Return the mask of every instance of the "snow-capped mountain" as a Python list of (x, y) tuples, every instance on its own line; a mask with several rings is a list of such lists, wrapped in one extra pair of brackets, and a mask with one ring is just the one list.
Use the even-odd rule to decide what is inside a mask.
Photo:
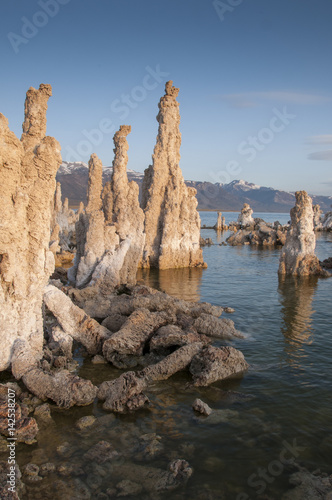
[[(202, 209), (228, 211), (240, 211), (244, 203), (249, 203), (252, 208), (255, 212), (288, 212), (294, 205), (294, 194), (269, 187), (260, 186), (243, 180), (235, 180), (227, 184), (192, 181), (185, 181), (188, 186), (196, 188), (197, 192), (198, 209)], [(86, 202), (88, 179), (88, 164), (81, 162), (75, 162), (73, 163), (63, 162), (57, 173), (57, 181), (61, 181), (63, 198), (68, 197), (71, 205), (76, 207), (80, 201)], [(319, 204), (324, 212), (331, 210), (332, 197), (322, 196), (312, 196), (314, 204)], [(141, 187), (144, 175), (145, 174), (128, 169), (128, 180), (134, 180)], [(112, 171), (112, 166), (103, 166), (103, 182), (111, 181)]]
[[(246, 182), (248, 181), (240, 180), (234, 180), (228, 184), (224, 184), (223, 187), (228, 191), (236, 190), (237, 192), (238, 190), (245, 191), (256, 190), (261, 189), (261, 186), (251, 183)], [(269, 189), (273, 189), (271, 188), (266, 188)]]
[[(77, 171), (88, 173), (88, 164), (81, 162), (69, 162), (63, 161), (58, 170), (57, 175), (70, 175)], [(135, 171), (127, 168), (128, 177), (132, 177), (143, 178), (144, 174)], [(113, 166), (103, 166), (103, 175), (111, 175), (113, 171)]]

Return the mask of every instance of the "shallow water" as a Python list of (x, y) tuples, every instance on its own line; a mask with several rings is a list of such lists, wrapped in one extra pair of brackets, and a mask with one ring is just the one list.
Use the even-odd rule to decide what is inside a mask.
[[(331, 388), (332, 382), (331, 359), (332, 353), (331, 330), (332, 319), (331, 304), (332, 279), (277, 279), (279, 249), (262, 249), (248, 246), (230, 247), (216, 245), (204, 248), (204, 258), (209, 267), (205, 270), (177, 270), (139, 273), (140, 280), (181, 298), (204, 301), (235, 308), (235, 313), (229, 316), (247, 338), (228, 343), (243, 351), (250, 368), (243, 378), (219, 383), (207, 388), (192, 388), (188, 374), (179, 374), (164, 382), (154, 385), (147, 394), (153, 403), (151, 409), (129, 415), (113, 416), (103, 411), (100, 402), (84, 408), (63, 410), (52, 407), (54, 425), (41, 431), (36, 445), (19, 445), (17, 452), (19, 464), (51, 462), (73, 466), (73, 470), (64, 470), (28, 487), (23, 499), (89, 498), (87, 493), (77, 488), (87, 485), (92, 498), (98, 498), (98, 494), (113, 488), (123, 479), (123, 463), (165, 468), (173, 458), (187, 459), (195, 471), (185, 487), (159, 495), (142, 491), (135, 498), (200, 499), (256, 499), (262, 493), (279, 500), (290, 487), (288, 480), (290, 471), (283, 463), (283, 458), (292, 459), (310, 469), (332, 473), (332, 419)], [(84, 458), (84, 452), (101, 440), (109, 440), (123, 456), (107, 467), (99, 468)], [(96, 383), (115, 377), (120, 372), (109, 366), (95, 365), (85, 358), (79, 371), (79, 375), (91, 378)], [(197, 396), (219, 412), (207, 418), (195, 416), (190, 406)], [(317, 254), (321, 260), (332, 255), (332, 233), (317, 236)], [(140, 435), (154, 433), (160, 436), (160, 446), (150, 455), (143, 452)], [(97, 416), (96, 425), (88, 431), (75, 430), (73, 423), (84, 414)], [(289, 214), (254, 214), (268, 221), (288, 222)], [(216, 213), (201, 212), (202, 224), (213, 225), (217, 218)], [(218, 236), (214, 231), (202, 229), (202, 235), (219, 243), (229, 235)], [(67, 455), (61, 457), (55, 448), (65, 442), (69, 442)], [(226, 221), (236, 220), (237, 214), (225, 213)], [(72, 484), (73, 478), (82, 482)], [(0, 459), (5, 459), (5, 454), (0, 454)]]

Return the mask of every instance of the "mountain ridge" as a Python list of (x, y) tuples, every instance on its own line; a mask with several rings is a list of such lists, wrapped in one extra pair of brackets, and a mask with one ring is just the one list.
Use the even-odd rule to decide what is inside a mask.
[[(241, 179), (238, 179), (226, 184), (187, 180), (185, 181), (188, 186), (193, 187), (197, 190), (198, 210), (240, 211), (244, 203), (248, 203), (255, 212), (288, 212), (295, 205), (295, 197), (294, 193), (254, 184)], [(63, 198), (68, 197), (70, 206), (78, 206), (80, 201), (86, 202), (86, 197), (88, 182), (88, 165), (83, 162), (65, 162), (64, 160), (57, 173), (56, 180), (61, 182)], [(330, 211), (332, 203), (332, 196), (309, 195), (313, 198), (313, 204), (319, 204), (324, 212)], [(144, 174), (133, 170), (128, 169), (127, 173), (129, 181), (135, 180), (141, 189)], [(103, 166), (103, 183), (110, 181), (112, 176), (112, 166)]]

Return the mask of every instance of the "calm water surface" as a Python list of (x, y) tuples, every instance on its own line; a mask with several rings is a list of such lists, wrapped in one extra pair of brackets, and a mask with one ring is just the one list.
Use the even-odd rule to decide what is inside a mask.
[[(281, 471), (282, 465), (275, 464), (287, 444), (296, 442), (301, 448), (296, 459), (297, 463), (304, 464), (312, 470), (319, 469), (332, 473), (332, 399), (331, 395), (332, 379), (331, 363), (332, 353), (332, 279), (278, 279), (278, 268), (280, 249), (264, 249), (248, 246), (227, 247), (218, 245), (229, 236), (228, 232), (218, 236), (215, 231), (201, 229), (203, 238), (211, 237), (216, 245), (204, 248), (204, 260), (209, 264), (206, 270), (179, 270), (149, 274), (149, 282), (174, 295), (233, 307), (236, 311), (231, 317), (247, 339), (229, 343), (242, 350), (251, 368), (240, 382), (219, 383), (216, 387), (232, 389), (251, 396), (250, 400), (231, 403), (226, 399), (214, 400), (207, 394), (202, 394), (204, 400), (214, 408), (229, 408), (238, 412), (238, 417), (231, 418), (229, 422), (211, 426), (200, 423), (197, 429), (194, 425), (187, 431), (193, 435), (201, 450), (194, 463), (196, 473), (192, 481), (209, 483), (214, 490), (226, 492), (226, 498), (235, 499), (242, 490), (251, 498), (256, 498), (266, 484), (265, 492), (278, 500), (289, 487), (286, 470)], [(332, 233), (317, 234), (316, 254), (322, 260), (332, 255)], [(284, 225), (289, 221), (289, 214), (253, 214), (269, 222), (277, 220)], [(211, 226), (217, 221), (217, 213), (201, 212), (202, 225)], [(269, 483), (258, 477), (259, 468), (267, 469), (270, 465), (272, 473), (268, 473)], [(215, 457), (213, 472), (205, 471), (209, 455)], [(237, 213), (225, 213), (226, 223), (237, 219)]]
[[(204, 248), (204, 260), (209, 264), (206, 270), (190, 269), (139, 273), (139, 280), (181, 298), (204, 301), (235, 308), (235, 313), (230, 316), (247, 338), (229, 343), (243, 352), (251, 368), (242, 379), (221, 382), (208, 388), (191, 388), (189, 375), (181, 374), (152, 387), (148, 395), (153, 404), (151, 409), (128, 415), (107, 417), (100, 404), (68, 411), (52, 407), (54, 426), (41, 432), (36, 445), (30, 446), (21, 445), (17, 452), (20, 465), (30, 462), (39, 464), (47, 462), (74, 464), (78, 470), (75, 477), (88, 486), (91, 497), (78, 492), (73, 485), (73, 473), (54, 476), (30, 487), (25, 498), (98, 498), (98, 493), (107, 491), (123, 479), (115, 466), (106, 475), (85, 463), (83, 456), (87, 449), (102, 439), (110, 441), (125, 455), (125, 463), (165, 468), (172, 458), (184, 458), (192, 465), (194, 473), (185, 488), (161, 495), (141, 493), (127, 498), (208, 499), (245, 500), (258, 498), (261, 493), (278, 500), (291, 487), (288, 480), (290, 472), (280, 461), (281, 456), (312, 469), (332, 473), (332, 409), (331, 392), (332, 380), (331, 359), (332, 355), (331, 328), (332, 320), (331, 303), (332, 279), (278, 279), (279, 249), (263, 249), (247, 246), (238, 247), (218, 246), (229, 234), (218, 236), (214, 231), (202, 229), (202, 237), (212, 237), (216, 245)], [(135, 454), (137, 440), (145, 433), (158, 433), (162, 450), (151, 459)], [(119, 372), (111, 367), (95, 365), (84, 359), (79, 373), (97, 383), (117, 376)], [(82, 416), (92, 414), (101, 419), (101, 424), (87, 434), (73, 430), (73, 423)], [(317, 254), (321, 260), (332, 255), (332, 233), (317, 235)], [(196, 416), (190, 407), (196, 396), (201, 398), (218, 412), (208, 418)], [(268, 221), (288, 222), (290, 214), (254, 214)], [(72, 452), (68, 458), (60, 457), (55, 447), (67, 441)], [(217, 213), (201, 212), (202, 224), (213, 225), (217, 218)], [(227, 223), (237, 219), (237, 214), (225, 213)], [(67, 496), (58, 488), (67, 484)]]

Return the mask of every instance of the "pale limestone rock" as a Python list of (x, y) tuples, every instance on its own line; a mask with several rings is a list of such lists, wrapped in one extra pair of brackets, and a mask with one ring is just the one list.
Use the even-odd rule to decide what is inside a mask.
[(127, 173), (128, 153), (127, 155), (128, 147), (127, 136), (131, 130), (130, 126), (122, 125), (114, 136), (114, 143), (115, 147), (114, 152), (113, 173), (111, 182), (106, 184), (103, 194), (103, 201), (106, 224), (114, 225), (118, 236), (122, 246), (126, 248), (124, 260), (119, 273), (119, 283), (135, 284), (137, 268), (142, 256), (143, 248), (145, 239), (144, 228), (144, 214), (139, 205), (138, 197), (139, 193), (138, 185), (134, 181), (128, 182)]
[(228, 230), (228, 226), (226, 224), (226, 220), (224, 216), (223, 217), (221, 212), (218, 212), (218, 217), (217, 222), (214, 227), (215, 230), (220, 231), (226, 231)]
[(60, 145), (54, 138), (45, 137), (47, 102), (51, 94), (51, 86), (41, 84), (38, 90), (30, 88), (25, 103), (25, 117), (21, 141), (9, 130), (7, 118), (0, 114), (0, 188), (1, 210), (0, 239), (0, 320), (1, 325), (0, 336), (1, 349), (0, 356), (0, 370), (7, 369), (11, 361), (12, 346), (18, 337), (28, 342), (33, 353), (37, 358), (42, 356), (43, 332), (42, 305), (43, 290), (54, 267), (54, 258), (49, 249), (51, 218), (51, 205), (55, 189), (55, 174), (61, 162)]
[(222, 214), (221, 212), (218, 212), (218, 215), (217, 222), (214, 227), (217, 231), (221, 231), (223, 229), (223, 225)]
[(89, 161), (88, 203), (86, 207), (85, 214), (81, 214), (76, 226), (77, 253), (76, 253), (74, 266), (70, 269), (69, 278), (75, 281), (78, 287), (84, 286), (88, 284), (97, 265), (101, 260), (105, 252), (104, 230), (105, 222), (104, 214), (102, 210), (102, 201), (101, 197), (102, 187), (102, 161), (94, 154), (92, 154)]
[(241, 212), (238, 217), (238, 224), (240, 224), (240, 227), (244, 227), (252, 225), (254, 225), (255, 222), (252, 216), (253, 211), (247, 203), (244, 203), (243, 207), (241, 210)]
[[(84, 214), (81, 214), (77, 227), (77, 253), (74, 266), (69, 275), (70, 279), (76, 282), (77, 287), (88, 285), (88, 288), (95, 287), (95, 301), (100, 294), (109, 294), (118, 284), (134, 284), (136, 280), (136, 275), (138, 264), (141, 259), (144, 242), (144, 215), (138, 200), (138, 185), (134, 182), (128, 182), (126, 169), (128, 160), (128, 144), (126, 138), (130, 131), (130, 126), (121, 126), (119, 131), (114, 135), (115, 155), (113, 163), (113, 174), (111, 182), (106, 184), (102, 194), (102, 162), (93, 154), (89, 163), (89, 176), (88, 203)], [(89, 292), (84, 290), (80, 293), (84, 296)]]
[(157, 140), (153, 156), (153, 163), (145, 172), (142, 189), (142, 207), (145, 213), (145, 230), (146, 238), (143, 255), (142, 268), (157, 267), (161, 269), (204, 266), (203, 258), (199, 243), (200, 233), (200, 219), (197, 209), (196, 190), (185, 185), (181, 170), (179, 166), (180, 156), (181, 135), (179, 129), (180, 118), (179, 111), (179, 104), (176, 99), (179, 90), (172, 86), (172, 82), (168, 81), (165, 86), (166, 93), (159, 101), (159, 112), (157, 119), (159, 126)]
[(229, 340), (235, 337), (240, 338), (244, 338), (243, 334), (236, 330), (233, 321), (226, 318), (217, 318), (209, 314), (202, 313), (195, 321), (193, 325), (197, 332), (208, 336)]
[(322, 224), (324, 230), (332, 230), (332, 211), (328, 211), (324, 216)]
[(49, 250), (53, 253), (54, 257), (55, 257), (58, 252), (60, 252), (61, 248), (59, 244), (60, 239), (59, 241), (60, 228), (59, 224), (56, 223), (53, 227), (50, 237)]
[(317, 204), (313, 206), (313, 218), (314, 230), (319, 231), (323, 229), (322, 218), (322, 213), (323, 213), (318, 204)]
[(141, 376), (149, 383), (162, 380), (165, 380), (169, 378), (174, 374), (185, 369), (190, 364), (196, 354), (197, 355), (203, 347), (203, 343), (199, 342), (195, 342), (191, 344), (184, 345), (157, 363), (144, 368), (139, 374)]
[(103, 342), (109, 338), (111, 334), (109, 330), (101, 325), (96, 321), (88, 316), (83, 310), (73, 304), (69, 297), (60, 290), (52, 285), (45, 286), (44, 300), (45, 304), (56, 318), (64, 333), (63, 340), (69, 336), (83, 344), (90, 354), (96, 354), (101, 352)]
[(58, 325), (54, 326), (53, 325), (50, 335), (50, 342), (55, 342), (60, 348), (63, 354), (67, 358), (71, 359), (72, 357), (73, 337), (67, 333)]
[(68, 205), (68, 199), (67, 197), (62, 205), (62, 199), (61, 186), (60, 182), (56, 182), (56, 189), (54, 197), (54, 209), (53, 214), (52, 225), (51, 242), (52, 240), (52, 234), (54, 230), (57, 225), (59, 226), (59, 233), (58, 237), (60, 249), (56, 252), (63, 251), (69, 251), (71, 247), (76, 244), (75, 225), (79, 218), (79, 214), (70, 209)]
[(281, 253), (279, 265), (279, 274), (304, 275), (316, 274), (321, 274), (321, 270), (318, 259), (315, 255), (316, 238), (314, 233), (313, 216), (312, 200), (305, 191), (299, 191), (295, 193), (296, 199), (296, 205), (290, 210), (291, 220), (291, 225), (288, 231), (285, 244)]
[(21, 139), (23, 146), (26, 151), (33, 148), (42, 142), (46, 135), (46, 128), (47, 122), (46, 115), (48, 100), (52, 95), (52, 89), (51, 85), (41, 83), (38, 90), (30, 87), (26, 94), (25, 106), (25, 110), (24, 114), (25, 118), (22, 126), (23, 132)]
[(54, 196), (54, 211), (56, 215), (62, 212), (62, 199), (61, 184), (60, 182), (56, 182), (56, 188)]
[(79, 208), (77, 213), (78, 217), (83, 213), (85, 212), (84, 202), (83, 204), (82, 200), (79, 205)]

